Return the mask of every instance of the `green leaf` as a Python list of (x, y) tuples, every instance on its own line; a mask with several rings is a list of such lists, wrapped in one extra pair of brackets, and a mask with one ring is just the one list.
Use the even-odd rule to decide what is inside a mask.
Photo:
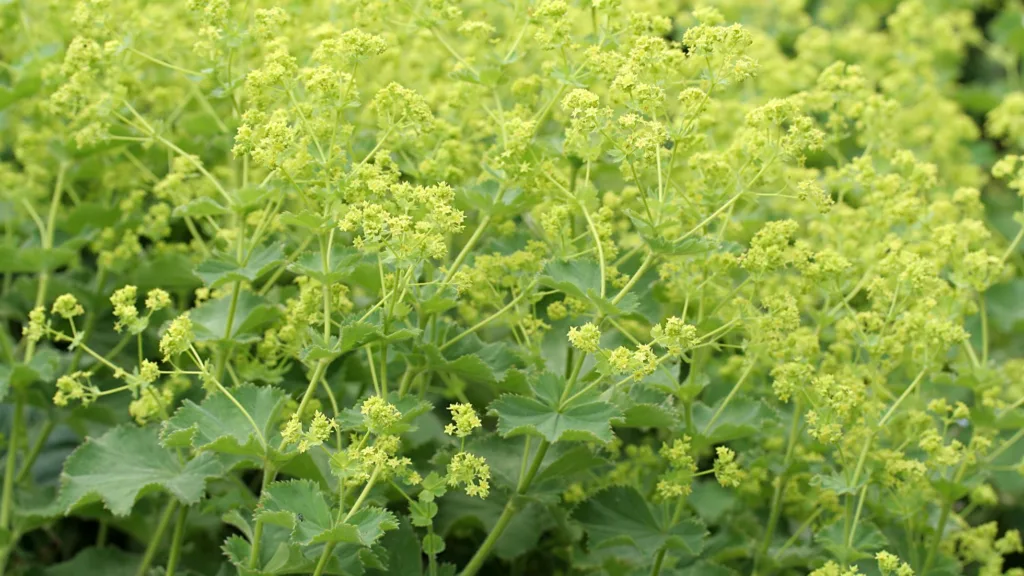
[(505, 378), (506, 372), (516, 366), (519, 359), (505, 342), (484, 343), (474, 334), (460, 340), (442, 351), (434, 344), (423, 344), (418, 346), (418, 350), (423, 354), (423, 361), (429, 370), (455, 376), (470, 383), (496, 384)]
[(424, 553), (431, 556), (435, 556), (441, 553), (445, 550), (445, 542), (438, 534), (428, 534), (423, 538), (422, 545), (422, 549)]
[(856, 494), (867, 481), (867, 478), (863, 479), (855, 485), (851, 485), (848, 478), (843, 474), (835, 472), (831, 472), (827, 474), (818, 474), (810, 478), (809, 484), (827, 490), (831, 491), (838, 495)]
[(166, 254), (159, 254), (145, 260), (137, 267), (133, 268), (129, 276), (132, 284), (136, 285), (140, 293), (157, 287), (169, 290), (189, 290), (201, 284), (200, 279), (193, 274), (193, 263), (185, 254), (173, 253)]
[(738, 576), (739, 572), (720, 564), (710, 562), (705, 560), (701, 560), (674, 573), (677, 576)]
[(509, 218), (523, 212), (529, 208), (529, 202), (527, 197), (520, 188), (511, 188), (502, 190), (501, 184), (494, 180), (488, 180), (478, 184), (459, 188), (457, 198), (457, 205), (463, 210), (476, 210), (483, 214), (493, 217)]
[(552, 394), (553, 390), (561, 390), (566, 386), (564, 378), (551, 373), (542, 374), (535, 389), (539, 399), (507, 394), (500, 397), (489, 406), (489, 413), (498, 417), (498, 432), (507, 437), (528, 434), (540, 436), (553, 443), (563, 440), (570, 441), (575, 440), (608, 443), (613, 439), (611, 420), (622, 416), (618, 409), (604, 402), (589, 400), (583, 397), (559, 407), (561, 394)]
[(244, 214), (269, 203), (267, 198), (276, 191), (271, 188), (260, 185), (251, 185), (236, 188), (232, 191), (235, 200), (232, 204), (232, 208), (240, 214)]
[(734, 398), (714, 420), (710, 427), (708, 427), (717, 409), (697, 402), (693, 407), (693, 423), (696, 429), (703, 432), (698, 436), (708, 445), (721, 443), (751, 436), (759, 432), (764, 415), (762, 404), (758, 401), (746, 398)]
[(9, 244), (0, 244), (0, 273), (39, 273), (56, 269), (68, 265), (78, 257), (78, 251), (69, 247), (58, 247), (47, 250), (40, 247), (22, 247)]
[(590, 293), (600, 294), (601, 275), (599, 265), (595, 262), (587, 260), (577, 259), (569, 261), (552, 261), (545, 265), (540, 281), (542, 285), (558, 290), (571, 297), (586, 301), (590, 300)]
[(454, 287), (447, 285), (438, 290), (435, 285), (424, 286), (423, 295), (423, 299), (420, 303), (419, 311), (423, 316), (427, 316), (441, 314), (455, 307), (458, 301), (457, 291)]
[(663, 230), (667, 226), (653, 227), (641, 217), (631, 212), (626, 212), (637, 231), (644, 240), (652, 252), (668, 255), (677, 256), (701, 254), (711, 251), (718, 247), (717, 242), (709, 238), (692, 236), (684, 238), (674, 238)]
[(370, 546), (382, 537), (385, 531), (397, 528), (397, 520), (389, 511), (374, 507), (363, 508), (350, 517), (346, 522), (335, 524), (331, 508), (325, 496), (318, 486), (308, 479), (272, 483), (262, 495), (258, 517), (269, 523), (292, 529), (292, 542), (305, 546), (317, 543), (346, 543)]
[(423, 332), (417, 328), (401, 328), (385, 333), (382, 326), (373, 322), (358, 320), (347, 320), (342, 323), (339, 336), (332, 335), (329, 342), (325, 340), (318, 330), (309, 329), (310, 343), (302, 351), (300, 356), (303, 361), (309, 362), (336, 357), (344, 353), (369, 344), (381, 342), (391, 343), (416, 337)]
[(985, 299), (988, 309), (988, 318), (999, 331), (1005, 333), (1013, 333), (1020, 324), (1024, 322), (1024, 307), (1020, 306), (1020, 302), (1024, 301), (1024, 279), (1018, 278), (1009, 282), (992, 286), (985, 292)]
[(410, 513), (412, 524), (419, 527), (424, 527), (431, 526), (433, 519), (438, 513), (438, 507), (436, 503), (432, 500), (410, 502)]
[[(257, 570), (248, 568), (252, 545), (242, 537), (235, 535), (228, 538), (222, 548), (225, 554), (241, 576), (300, 574), (313, 574), (324, 545), (320, 544), (305, 548), (291, 543), (291, 529), (265, 523)], [(369, 549), (362, 546), (341, 543), (335, 547), (323, 574), (343, 574), (347, 576), (359, 576), (365, 573), (364, 564), (378, 564)]]
[(569, 261), (552, 261), (547, 264), (539, 278), (540, 284), (560, 291), (569, 296), (589, 303), (603, 314), (607, 316), (615, 316), (629, 313), (636, 309), (638, 302), (634, 294), (628, 295), (615, 305), (610, 300), (615, 291), (606, 292), (606, 297), (601, 297), (601, 274), (599, 265), (596, 261), (578, 259)]
[(106, 227), (113, 226), (121, 215), (121, 211), (117, 208), (96, 202), (84, 202), (74, 207), (69, 209), (61, 227), (64, 232), (75, 236), (95, 230), (100, 230)]
[(574, 518), (581, 523), (589, 536), (591, 545), (597, 547), (620, 545), (630, 545), (645, 553), (651, 553), (664, 547), (675, 551), (679, 556), (696, 557), (702, 550), (707, 532), (702, 524), (693, 519), (686, 519), (670, 528), (663, 527), (657, 522), (651, 509), (643, 497), (635, 488), (618, 486), (602, 491), (580, 505), (574, 513)]
[(397, 530), (388, 532), (381, 540), (381, 544), (388, 552), (389, 557), (386, 570), (378, 571), (373, 569), (370, 574), (385, 574), (391, 576), (421, 576), (423, 572), (423, 564), (419, 548), (419, 544), (416, 533), (408, 520), (403, 519)]
[(323, 216), (313, 211), (304, 210), (297, 213), (289, 212), (282, 212), (279, 218), (282, 225), (312, 232), (321, 230), (329, 224)]
[(41, 348), (27, 364), (17, 363), (12, 366), (0, 365), (0, 401), (12, 389), (25, 389), (34, 384), (42, 382), (52, 382), (56, 379), (61, 360), (60, 354), (51, 348)]
[(89, 438), (68, 457), (64, 467), (59, 502), (66, 515), (78, 505), (99, 500), (116, 516), (128, 516), (139, 495), (156, 489), (167, 491), (183, 504), (189, 505), (197, 503), (203, 495), (207, 480), (221, 476), (224, 471), (223, 465), (211, 454), (202, 454), (182, 465), (174, 452), (161, 446), (156, 429), (124, 426), (112, 429), (99, 438)]
[(44, 574), (48, 576), (135, 576), (140, 562), (140, 556), (128, 553), (110, 546), (101, 548), (93, 547), (86, 548), (77, 553), (72, 559), (49, 567)]
[(190, 315), (194, 325), (194, 331), (198, 341), (210, 341), (233, 340), (237, 343), (246, 343), (258, 340), (261, 336), (261, 329), (276, 319), (279, 314), (278, 309), (257, 295), (244, 291), (239, 294), (229, 334), (227, 328), (231, 312), (231, 297), (227, 296), (214, 300), (209, 300), (193, 310)]
[(832, 524), (819, 531), (815, 536), (815, 541), (820, 544), (842, 563), (846, 564), (853, 563), (860, 559), (872, 557), (873, 553), (886, 547), (888, 541), (885, 536), (875, 525), (870, 522), (863, 521), (858, 524), (852, 545), (847, 547), (844, 523), (840, 521)]
[(632, 428), (672, 428), (679, 422), (676, 417), (668, 408), (656, 404), (643, 403), (633, 405), (623, 410), (623, 417), (621, 421), (615, 422), (616, 426)]
[(239, 281), (253, 281), (279, 263), (283, 257), (283, 253), (280, 243), (256, 248), (241, 262), (232, 255), (222, 253), (211, 257), (197, 266), (194, 272), (209, 288), (214, 288), (230, 282)]
[[(456, 526), (477, 525), (485, 532), (490, 532), (497, 523), (505, 506), (507, 496), (492, 493), (491, 497), (485, 500), (467, 495), (462, 491), (454, 491), (447, 494), (440, 502), (438, 515), (434, 525), (436, 533), (444, 535), (450, 533)], [(517, 512), (497, 540), (493, 549), (495, 556), (505, 560), (510, 560), (536, 549), (543, 533), (554, 526), (554, 521), (547, 507), (537, 501), (525, 500), (517, 503)]]
[(360, 544), (368, 547), (376, 542), (388, 531), (396, 529), (398, 525), (397, 518), (388, 510), (378, 507), (364, 507), (354, 514), (344, 523), (334, 528), (334, 536), (339, 541)]
[[(162, 444), (168, 447), (190, 447), (194, 449), (260, 458), (264, 455), (263, 447), (252, 424), (230, 398), (219, 392), (206, 397), (199, 405), (187, 399), (169, 420), (165, 421), (161, 431)], [(285, 393), (273, 387), (258, 387), (247, 385), (230, 390), (237, 402), (249, 413), (262, 435), (264, 441), (269, 441), (276, 431), (278, 416), (286, 398)]]
[(705, 482), (694, 482), (692, 486), (692, 494), (687, 499), (687, 503), (692, 506), (700, 518), (708, 524), (719, 524), (725, 514), (735, 507), (738, 500), (736, 491), (722, 487), (717, 481), (707, 481)]
[(301, 545), (311, 544), (331, 531), (334, 525), (330, 506), (320, 488), (310, 480), (294, 480), (273, 483), (264, 490), (261, 496), (257, 516), (261, 521), (292, 529), (291, 540)]
[[(580, 478), (596, 473), (604, 468), (608, 463), (606, 459), (595, 453), (591, 447), (584, 445), (575, 445), (566, 451), (556, 454), (553, 460), (544, 466), (531, 485), (531, 493), (550, 492), (556, 492), (561, 493), (572, 482)], [(558, 446), (548, 452), (556, 452)]]
[(362, 254), (357, 250), (349, 246), (335, 244), (330, 252), (330, 259), (327, 272), (324, 271), (322, 252), (318, 249), (312, 252), (304, 254), (287, 268), (294, 273), (307, 276), (326, 284), (338, 283), (350, 275), (355, 266), (362, 259)]
[(186, 216), (194, 218), (208, 216), (218, 216), (228, 214), (229, 210), (217, 201), (209, 197), (204, 196), (191, 200), (187, 203), (176, 207), (172, 212), (172, 216), (181, 218)]

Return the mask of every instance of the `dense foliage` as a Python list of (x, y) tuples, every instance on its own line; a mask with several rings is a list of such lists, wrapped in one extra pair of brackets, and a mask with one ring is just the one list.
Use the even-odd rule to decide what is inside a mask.
[(1021, 574), (1024, 479), (1024, 250), (1023, 7), (975, 0), (247, 0), (0, 0), (0, 388), (3, 428), (0, 574), (452, 575), (507, 574), (911, 576)]

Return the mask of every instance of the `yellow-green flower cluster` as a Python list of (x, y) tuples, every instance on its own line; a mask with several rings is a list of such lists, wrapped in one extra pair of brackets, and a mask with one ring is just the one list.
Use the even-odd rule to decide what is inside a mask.
[(447, 484), (454, 487), (463, 486), (468, 495), (486, 499), (490, 489), (490, 468), (486, 463), (485, 459), (467, 452), (458, 452), (450, 461), (447, 468)]
[(728, 448), (723, 446), (716, 447), (716, 458), (713, 465), (713, 469), (716, 480), (724, 487), (735, 487), (739, 486), (743, 478), (743, 472), (735, 460), (736, 456), (735, 452)]
[(674, 440), (671, 444), (665, 443), (659, 452), (666, 463), (666, 470), (659, 478), (656, 488), (659, 497), (667, 500), (689, 495), (692, 490), (692, 484), (696, 469), (696, 463), (691, 454), (692, 450), (689, 437)]
[(399, 421), (401, 418), (401, 412), (393, 405), (389, 403), (380, 396), (371, 396), (364, 401), (360, 409), (363, 416), (365, 427), (372, 433), (378, 435), (389, 433)]
[(453, 422), (445, 426), (445, 433), (460, 438), (464, 438), (470, 435), (474, 429), (481, 427), (482, 424), (474, 408), (470, 404), (462, 403), (455, 403), (450, 405), (448, 409), (451, 413)]
[(658, 359), (649, 344), (638, 344), (634, 350), (621, 346), (614, 349), (607, 353), (607, 363), (615, 374), (629, 374), (634, 381), (638, 381), (651, 374), (655, 371), (658, 365)]
[(667, 348), (670, 354), (678, 355), (698, 344), (697, 328), (685, 322), (681, 317), (670, 317), (662, 323), (655, 326), (651, 329), (651, 335), (655, 343)]
[(101, 394), (99, 389), (95, 386), (90, 384), (89, 379), (90, 373), (81, 371), (62, 376), (56, 382), (57, 390), (53, 398), (54, 404), (61, 407), (67, 406), (70, 401), (79, 401), (83, 406), (87, 406), (96, 400)]
[(47, 319), (45, 309), (41, 306), (32, 309), (28, 315), (28, 322), (23, 328), (23, 334), (29, 342), (37, 342), (42, 339), (46, 333), (47, 327)]
[(178, 316), (169, 324), (159, 342), (159, 350), (163, 355), (164, 361), (168, 361), (172, 358), (188, 350), (194, 339), (193, 326), (189, 315), (186, 313)]
[(113, 309), (114, 316), (118, 319), (115, 325), (115, 329), (119, 332), (126, 329), (130, 330), (136, 325), (139, 318), (138, 310), (136, 307), (136, 298), (137, 290), (136, 286), (130, 285), (126, 285), (113, 293), (110, 299)]
[(600, 349), (600, 344), (601, 332), (598, 326), (590, 322), (578, 327), (571, 327), (568, 333), (568, 339), (572, 346), (581, 351), (588, 353), (593, 353)]
[(302, 454), (313, 448), (322, 445), (338, 427), (337, 422), (317, 410), (307, 428), (304, 431), (299, 413), (295, 412), (281, 430), (282, 440), (287, 444), (296, 444), (296, 449)]
[(70, 320), (85, 313), (84, 309), (73, 295), (69, 294), (63, 294), (56, 299), (52, 306), (51, 313), (56, 314), (65, 319)]

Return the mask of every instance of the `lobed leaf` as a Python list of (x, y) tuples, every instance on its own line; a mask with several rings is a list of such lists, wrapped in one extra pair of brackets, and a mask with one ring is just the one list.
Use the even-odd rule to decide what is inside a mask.
[(160, 445), (156, 429), (122, 426), (110, 430), (98, 438), (89, 438), (67, 458), (61, 478), (62, 484), (58, 500), (66, 515), (75, 507), (99, 499), (116, 516), (127, 516), (140, 495), (154, 489), (168, 492), (184, 505), (196, 504), (204, 493), (207, 480), (221, 476), (225, 471), (223, 464), (212, 454), (202, 454), (184, 463), (180, 462), (176, 453)]
[(562, 406), (560, 393), (555, 393), (566, 386), (564, 378), (550, 373), (546, 373), (540, 377), (536, 388), (538, 399), (508, 394), (502, 396), (490, 404), (489, 413), (498, 417), (498, 432), (506, 437), (528, 434), (540, 436), (553, 443), (563, 440), (570, 441), (575, 440), (608, 443), (613, 439), (611, 420), (621, 417), (621, 412), (612, 405), (583, 397)]
[(695, 519), (686, 519), (671, 527), (666, 527), (658, 523), (648, 503), (635, 488), (618, 486), (603, 490), (579, 506), (573, 515), (576, 520), (582, 524), (588, 535), (592, 546), (601, 547), (628, 544), (644, 552), (651, 553), (662, 548), (673, 549), (679, 556), (694, 557), (701, 553), (707, 533), (705, 527)]
[(161, 432), (162, 445), (169, 447), (189, 447), (194, 449), (259, 458), (264, 457), (263, 442), (268, 442), (275, 433), (279, 415), (287, 396), (283, 391), (272, 387), (259, 387), (248, 385), (230, 390), (236, 401), (249, 413), (259, 430), (259, 435), (252, 423), (226, 395), (218, 393), (211, 394), (198, 405), (187, 398), (171, 418), (164, 422)]

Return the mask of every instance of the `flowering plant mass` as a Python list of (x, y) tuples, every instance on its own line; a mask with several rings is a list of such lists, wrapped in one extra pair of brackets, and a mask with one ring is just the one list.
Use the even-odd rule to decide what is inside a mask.
[(1024, 483), (1024, 81), (1024, 4), (981, 0), (31, 0), (0, 1), (0, 430), (0, 575), (329, 575), (890, 576), (1023, 575)]

